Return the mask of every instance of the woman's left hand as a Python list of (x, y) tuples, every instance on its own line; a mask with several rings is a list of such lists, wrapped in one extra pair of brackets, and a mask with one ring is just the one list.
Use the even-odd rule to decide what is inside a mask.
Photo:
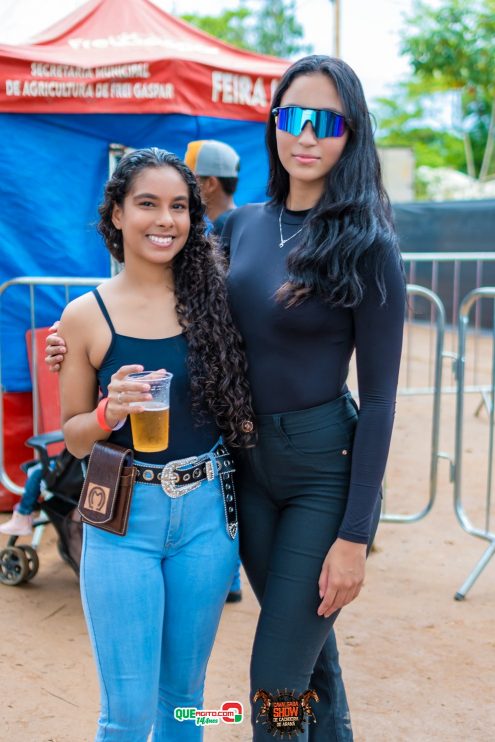
[(317, 611), (318, 615), (327, 618), (357, 597), (364, 582), (367, 544), (359, 544), (337, 538), (324, 560), (319, 580), (319, 593), (322, 600)]

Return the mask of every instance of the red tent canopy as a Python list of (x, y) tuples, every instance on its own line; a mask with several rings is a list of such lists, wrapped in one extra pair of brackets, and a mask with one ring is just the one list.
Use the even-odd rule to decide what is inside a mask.
[(24, 46), (0, 45), (0, 112), (31, 113), (177, 113), (256, 121), (266, 120), (273, 87), (288, 66), (287, 61), (237, 49), (204, 33), (163, 11), (147, 0), (90, 0), (85, 4)]

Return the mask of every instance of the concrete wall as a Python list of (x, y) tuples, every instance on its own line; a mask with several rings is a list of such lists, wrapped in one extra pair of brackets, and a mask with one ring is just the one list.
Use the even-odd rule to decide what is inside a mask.
[(414, 200), (414, 181), (415, 161), (412, 149), (405, 147), (379, 147), (378, 151), (380, 159), (385, 187), (392, 202), (410, 202)]

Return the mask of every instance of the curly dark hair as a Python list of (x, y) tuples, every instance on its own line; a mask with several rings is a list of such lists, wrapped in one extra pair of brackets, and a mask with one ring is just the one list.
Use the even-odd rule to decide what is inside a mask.
[[(361, 84), (354, 71), (342, 60), (324, 55), (310, 55), (293, 63), (283, 75), (274, 93), (271, 109), (279, 107), (283, 96), (296, 78), (317, 73), (325, 75), (333, 82), (341, 100), (348, 129), (348, 138), (340, 159), (328, 173), (322, 195), (307, 218), (300, 243), (290, 252), (288, 259), (289, 280), (280, 288), (277, 297), (291, 305), (303, 300), (310, 295), (315, 295), (334, 306), (355, 307), (360, 303), (364, 292), (363, 272), (370, 272), (378, 287), (383, 303), (386, 297), (383, 275), (383, 266), (387, 255), (393, 253), (400, 262), (400, 256), (390, 202), (382, 183), (380, 163), (374, 141), (370, 116)], [(267, 123), (266, 138), (269, 160), (268, 194), (272, 204), (284, 207), (290, 190), (289, 175), (279, 159), (276, 140), (276, 124), (274, 116), (270, 114)]]
[(115, 204), (122, 205), (135, 177), (146, 168), (171, 167), (177, 170), (187, 185), (189, 194), (190, 231), (185, 246), (174, 258), (173, 265), (177, 315), (188, 344), (188, 359), (193, 411), (198, 423), (205, 422), (208, 414), (212, 415), (223, 433), (225, 442), (234, 446), (248, 447), (255, 443), (254, 416), (247, 376), (247, 364), (241, 336), (232, 321), (225, 284), (225, 261), (219, 251), (214, 240), (206, 235), (205, 209), (194, 173), (174, 154), (157, 148), (150, 148), (135, 151), (123, 157), (106, 185), (103, 202), (99, 208), (100, 219), (98, 229), (112, 255), (120, 262), (125, 261), (122, 234), (113, 224), (112, 215)]

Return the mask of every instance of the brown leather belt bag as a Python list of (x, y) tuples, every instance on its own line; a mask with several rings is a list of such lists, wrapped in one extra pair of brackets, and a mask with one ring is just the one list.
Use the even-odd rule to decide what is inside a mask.
[(83, 521), (91, 525), (121, 536), (126, 535), (134, 482), (136, 477), (136, 470), (133, 464), (133, 451), (107, 442), (95, 442), (89, 460), (87, 471), (79, 502), (78, 509)]

